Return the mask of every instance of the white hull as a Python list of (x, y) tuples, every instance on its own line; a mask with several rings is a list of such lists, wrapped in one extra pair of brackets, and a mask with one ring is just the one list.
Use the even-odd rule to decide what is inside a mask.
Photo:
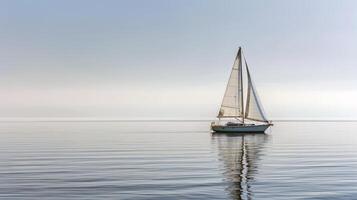
[(269, 128), (270, 124), (264, 124), (262, 125), (249, 125), (235, 126), (217, 125), (213, 125), (211, 126), (212, 130), (216, 132), (229, 133), (264, 133), (267, 128)]

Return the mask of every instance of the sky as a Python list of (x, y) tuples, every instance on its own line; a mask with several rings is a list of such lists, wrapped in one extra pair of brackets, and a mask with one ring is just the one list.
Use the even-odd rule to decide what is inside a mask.
[(253, 78), (268, 118), (273, 119), (357, 119), (357, 2), (353, 0), (269, 0), (246, 1), (234, 0), (217, 1), (209, 0), (125, 0), (102, 1), (86, 0), (37, 1), (19, 0), (0, 0), (0, 118), (105, 118), (128, 119), (213, 119), (217, 114), (237, 49), (242, 45)]

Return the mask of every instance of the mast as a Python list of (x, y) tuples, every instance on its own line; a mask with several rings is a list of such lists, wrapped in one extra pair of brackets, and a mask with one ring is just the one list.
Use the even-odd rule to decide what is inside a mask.
[(239, 72), (240, 80), (240, 85), (241, 97), (242, 113), (242, 121), (244, 125), (244, 115), (245, 117), (244, 110), (244, 100), (243, 95), (244, 97), (243, 93), (244, 95), (243, 90), (243, 75), (242, 70), (243, 72), (242, 61), (242, 52), (241, 47), (239, 47), (240, 51), (240, 62), (239, 64), (240, 68)]

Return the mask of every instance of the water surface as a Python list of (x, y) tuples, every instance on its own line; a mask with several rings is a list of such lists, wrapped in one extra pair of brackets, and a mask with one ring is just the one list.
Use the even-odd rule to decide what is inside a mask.
[(276, 122), (274, 127), (266, 134), (235, 135), (219, 134), (211, 134), (208, 128), (210, 122), (159, 122), (152, 122), (0, 122), (0, 199), (152, 199), (328, 199), (357, 199), (357, 122)]

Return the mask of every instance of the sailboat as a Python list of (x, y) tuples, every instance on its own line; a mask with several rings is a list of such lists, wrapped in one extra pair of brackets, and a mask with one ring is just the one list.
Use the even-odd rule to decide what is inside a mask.
[[(247, 62), (243, 54), (241, 46), (239, 48), (231, 72), (224, 96), (222, 102), (217, 118), (218, 118), (218, 122), (216, 121), (211, 123), (211, 129), (216, 132), (235, 133), (257, 133), (261, 132), (264, 133), (266, 129), (273, 125), (266, 117), (250, 74)], [(245, 72), (245, 76), (243, 76), (243, 71)], [(244, 67), (243, 67), (243, 59), (244, 61)]]

